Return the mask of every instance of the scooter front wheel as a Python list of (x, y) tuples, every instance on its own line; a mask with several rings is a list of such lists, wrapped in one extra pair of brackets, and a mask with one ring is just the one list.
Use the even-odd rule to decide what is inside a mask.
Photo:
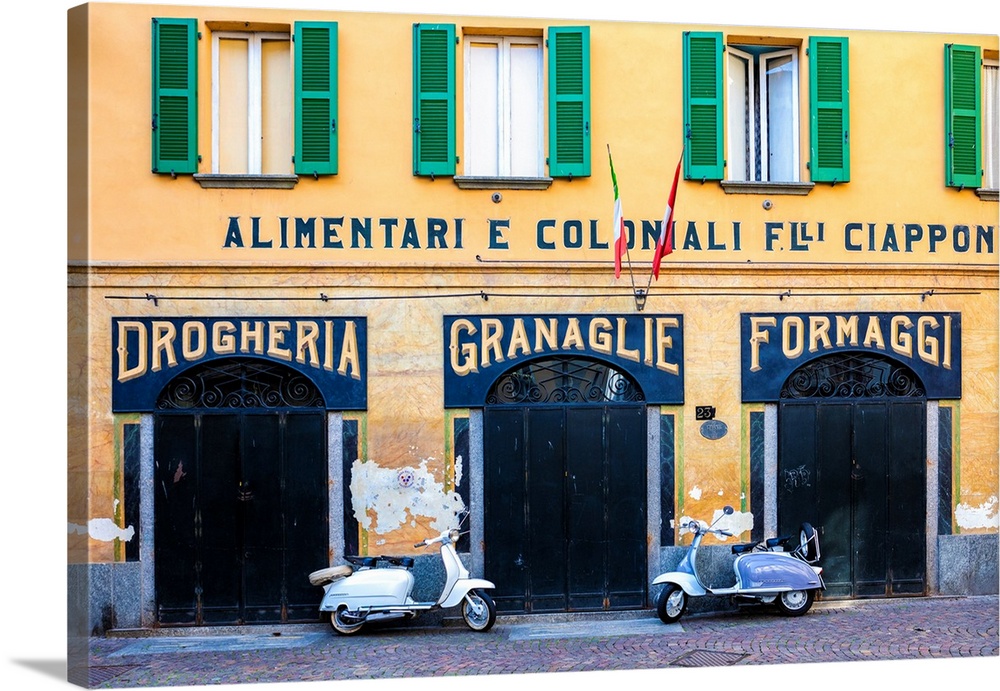
[(357, 633), (363, 626), (365, 620), (350, 615), (345, 606), (342, 606), (335, 611), (331, 613), (330, 620), (332, 628), (338, 633), (342, 635), (351, 635)]
[(486, 632), (494, 625), (496, 618), (496, 605), (489, 595), (478, 589), (468, 592), (463, 600), (461, 610), (464, 621), (470, 629), (479, 632)]
[(657, 604), (657, 613), (660, 619), (664, 623), (673, 623), (677, 622), (686, 610), (687, 600), (687, 595), (681, 587), (675, 584), (669, 584), (660, 594)]
[(811, 607), (813, 603), (815, 595), (815, 590), (794, 590), (781, 593), (775, 602), (779, 611), (782, 615), (791, 617), (804, 615)]

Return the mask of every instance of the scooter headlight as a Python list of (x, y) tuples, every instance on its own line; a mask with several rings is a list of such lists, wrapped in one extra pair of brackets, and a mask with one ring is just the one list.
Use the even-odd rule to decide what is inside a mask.
[(457, 542), (459, 538), (460, 534), (459, 529), (450, 529), (449, 536), (452, 542)]

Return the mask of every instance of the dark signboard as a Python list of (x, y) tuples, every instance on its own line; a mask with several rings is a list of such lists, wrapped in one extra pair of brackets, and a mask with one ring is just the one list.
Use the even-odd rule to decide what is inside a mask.
[(482, 407), (492, 386), (501, 375), (533, 359), (557, 356), (583, 357), (601, 361), (630, 375), (642, 391), (645, 401), (650, 404), (683, 404), (683, 319), (681, 315), (648, 314), (604, 315), (567, 314), (526, 314), (522, 315), (492, 315), (444, 316), (444, 398), (446, 407)]
[(283, 365), (305, 376), (319, 390), (329, 410), (357, 410), (367, 408), (367, 330), (365, 318), (289, 317), (240, 317), (125, 317), (112, 319), (112, 407), (114, 412), (147, 412), (155, 409), (157, 400), (168, 383), (190, 369), (214, 361), (230, 358), (252, 358)]
[(921, 312), (825, 312), (821, 313), (746, 313), (741, 315), (741, 359), (742, 401), (779, 401), (783, 388), (795, 372), (813, 360), (838, 353), (855, 353), (893, 361), (915, 374), (927, 399), (956, 399), (961, 397), (961, 313)]

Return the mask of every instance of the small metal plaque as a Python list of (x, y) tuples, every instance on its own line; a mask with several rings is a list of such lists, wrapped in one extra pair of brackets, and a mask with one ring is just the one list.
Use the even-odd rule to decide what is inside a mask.
[(718, 440), (725, 436), (728, 432), (728, 426), (722, 421), (713, 419), (704, 422), (701, 426), (700, 431), (702, 436), (710, 440)]

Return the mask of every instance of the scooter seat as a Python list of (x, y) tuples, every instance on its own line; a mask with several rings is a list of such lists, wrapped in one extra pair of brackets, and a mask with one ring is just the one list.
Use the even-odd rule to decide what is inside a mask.
[(401, 567), (408, 569), (413, 567), (414, 563), (414, 559), (410, 557), (386, 556), (381, 556), (379, 559), (386, 562), (392, 566)]
[(356, 566), (364, 568), (373, 568), (376, 566), (378, 558), (369, 556), (365, 557), (359, 556), (345, 556), (344, 558), (350, 563)]
[(758, 546), (759, 542), (752, 542), (754, 543), (749, 543), (737, 545), (733, 545), (731, 549), (733, 554), (741, 554), (747, 552), (751, 552)]

